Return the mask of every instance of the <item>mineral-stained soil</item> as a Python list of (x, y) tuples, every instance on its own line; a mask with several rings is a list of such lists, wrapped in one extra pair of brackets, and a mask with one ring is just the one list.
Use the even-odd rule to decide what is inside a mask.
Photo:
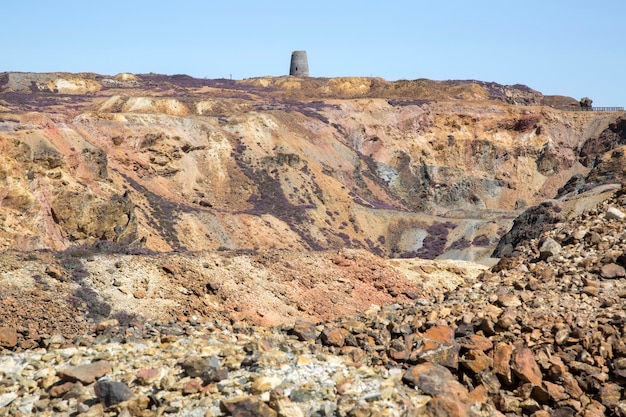
[(492, 251), (520, 211), (555, 196), (571, 177), (588, 175), (602, 155), (625, 142), (620, 113), (561, 111), (567, 99), (546, 96), (525, 86), (506, 86), (475, 81), (387, 81), (376, 78), (340, 78), (328, 79), (281, 77), (240, 80), (203, 80), (185, 76), (3, 73), (0, 77), (0, 212), (4, 221), (0, 234), (0, 248), (63, 250), (73, 246), (111, 241), (157, 251), (250, 250), (281, 249), (299, 251), (349, 248), (364, 249), (384, 257), (450, 258), (488, 262)]
[(505, 86), (475, 81), (387, 81), (375, 78), (306, 79), (287, 77), (241, 80), (199, 80), (188, 76), (0, 73), (0, 411), (0, 415), (277, 416), (580, 416), (626, 415), (626, 268), (623, 114), (562, 111), (577, 100), (543, 95), (524, 86)]

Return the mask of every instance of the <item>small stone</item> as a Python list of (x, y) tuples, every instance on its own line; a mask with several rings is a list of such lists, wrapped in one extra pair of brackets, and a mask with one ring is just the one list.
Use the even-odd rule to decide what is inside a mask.
[(143, 410), (147, 410), (150, 405), (151, 401), (150, 397), (143, 395), (138, 395), (140, 396), (135, 396), (124, 403), (125, 406), (131, 416), (138, 416), (142, 415)]
[(536, 386), (541, 385), (542, 379), (542, 374), (534, 358), (531, 350), (526, 347), (519, 346), (514, 349), (511, 359), (511, 368), (520, 379), (525, 382), (528, 382)]
[(493, 342), (488, 338), (484, 336), (477, 334), (472, 334), (468, 336), (458, 339), (457, 340), (461, 347), (469, 350), (474, 349), (479, 350), (485, 352), (491, 350), (493, 347)]
[(110, 319), (108, 320), (104, 320), (98, 323), (96, 330), (99, 334), (107, 330), (115, 327), (119, 325), (119, 321), (116, 319)]
[(507, 292), (499, 294), (498, 293), (498, 297), (497, 301), (500, 306), (505, 307), (519, 307), (522, 303), (520, 299), (515, 294)]
[(224, 368), (209, 368), (202, 373), (201, 377), (204, 383), (206, 384), (223, 381), (229, 377), (228, 369)]
[(538, 403), (534, 399), (530, 398), (528, 398), (520, 402), (520, 406), (526, 413), (524, 414), (530, 414), (539, 411), (541, 408)]
[(558, 345), (562, 345), (568, 340), (570, 333), (570, 332), (569, 328), (565, 328), (558, 330), (555, 335), (555, 343)]
[(132, 398), (134, 394), (132, 392), (125, 384), (117, 381), (106, 381), (98, 381), (94, 387), (95, 394), (102, 405), (107, 408), (128, 400)]
[(233, 417), (247, 417), (251, 416), (264, 417), (277, 417), (277, 412), (262, 401), (254, 397), (238, 397), (231, 399), (220, 401), (220, 408), (224, 413), (229, 414)]
[(24, 340), (19, 343), (20, 348), (24, 350), (30, 350), (39, 347), (39, 343), (37, 340), (33, 339), (26, 339), (28, 340)]
[(565, 390), (562, 386), (556, 384), (548, 381), (543, 381), (542, 386), (550, 398), (555, 402), (564, 400), (569, 397)]
[(584, 394), (583, 390), (579, 386), (578, 382), (572, 374), (568, 372), (562, 374), (561, 379), (561, 385), (569, 396), (573, 398), (580, 398)]
[(517, 415), (522, 415), (521, 411), (520, 400), (516, 397), (508, 394), (504, 392), (499, 392), (494, 399), (494, 402), (499, 411), (506, 413), (513, 413)]
[(77, 405), (77, 413), (79, 414), (83, 414), (88, 412), (90, 407), (86, 404), (82, 402), (79, 402)]
[(584, 417), (604, 417), (606, 414), (606, 407), (604, 406), (600, 403), (594, 400), (592, 400), (590, 404), (586, 407), (584, 415)]
[(204, 374), (208, 372), (213, 372), (221, 367), (220, 359), (216, 356), (210, 357), (191, 357), (183, 361), (180, 365), (188, 376), (193, 378), (198, 377), (203, 377), (203, 373)]
[(517, 313), (512, 309), (508, 308), (500, 315), (496, 324), (502, 329), (507, 330), (517, 323)]
[(601, 404), (610, 409), (615, 408), (620, 401), (622, 388), (618, 385), (614, 383), (609, 383), (602, 385), (598, 393)]
[(417, 387), (426, 394), (433, 396), (447, 396), (458, 402), (466, 402), (469, 398), (469, 393), (465, 387), (459, 383), (456, 377), (446, 367), (428, 362), (424, 362), (408, 369), (402, 376), (402, 381), (406, 384), (413, 387)]
[(478, 329), (482, 331), (484, 335), (488, 337), (496, 334), (495, 325), (495, 323), (490, 319), (486, 317), (485, 317), (480, 320), (478, 327)]
[(18, 335), (17, 330), (11, 327), (7, 327), (3, 326), (4, 327), (0, 327), (0, 347), (11, 348), (15, 347), (18, 343)]
[(534, 386), (531, 388), (531, 392), (530, 396), (535, 400), (540, 403), (547, 403), (550, 399), (551, 398), (549, 393), (545, 386)]
[(7, 406), (13, 402), (18, 396), (15, 392), (10, 392), (8, 393), (0, 394), (0, 408), (6, 407)]
[(187, 395), (194, 394), (200, 391), (202, 388), (201, 380), (197, 379), (198, 378), (194, 378), (190, 380), (183, 386), (183, 387), (182, 391), (184, 395)]
[(560, 253), (562, 249), (561, 245), (552, 238), (546, 238), (543, 242), (539, 248), (540, 255), (539, 256), (540, 260), (545, 260)]
[(40, 399), (34, 402), (34, 407), (37, 411), (41, 411), (40, 412), (45, 410), (49, 407), (50, 401), (50, 399), (46, 398), (44, 399)]
[(111, 372), (112, 368), (110, 363), (106, 361), (97, 361), (90, 364), (63, 368), (57, 371), (58, 376), (63, 379), (74, 382), (79, 381), (84, 385), (88, 385), (92, 383), (97, 379)]
[(272, 390), (278, 386), (282, 383), (281, 379), (277, 377), (267, 377), (263, 376), (263, 377), (258, 378), (252, 383), (251, 388), (251, 392), (254, 394), (260, 394)]
[(49, 390), (48, 391), (49, 396), (52, 398), (58, 398), (63, 396), (71, 390), (75, 384), (75, 382), (72, 382), (68, 381), (63, 383), (62, 383), (51, 386)]
[(305, 417), (303, 410), (296, 404), (292, 402), (289, 398), (276, 391), (272, 391), (270, 394), (269, 405), (272, 409), (277, 411), (279, 417)]
[(605, 265), (601, 268), (600, 275), (604, 278), (610, 279), (617, 278), (621, 278), (626, 277), (626, 270), (621, 266), (614, 263), (610, 263)]
[(597, 297), (599, 294), (599, 288), (596, 286), (585, 286), (582, 288), (582, 292), (590, 296)]
[(619, 221), (623, 220), (626, 215), (623, 212), (618, 209), (614, 207), (610, 207), (607, 211), (605, 217), (610, 220), (612, 219), (619, 220)]
[(136, 377), (138, 381), (141, 385), (149, 385), (153, 383), (158, 380), (162, 376), (162, 372), (160, 368), (151, 368), (149, 369), (145, 369), (141, 370), (136, 373)]
[(146, 297), (147, 295), (147, 291), (144, 289), (138, 289), (140, 290), (136, 290), (133, 294), (134, 298), (138, 299), (142, 299)]
[[(436, 396), (424, 406), (424, 416), (436, 416), (459, 417), (463, 417), (469, 415), (469, 407), (467, 404), (461, 403), (452, 398), (444, 396)], [(370, 415), (369, 413), (365, 415)]]
[(498, 393), (501, 389), (501, 385), (500, 381), (496, 375), (489, 370), (482, 372), (476, 376), (478, 381), (487, 388), (488, 392), (493, 395)]
[(342, 347), (346, 344), (346, 340), (351, 334), (349, 331), (341, 327), (335, 327), (333, 328), (328, 328), (324, 329), (321, 335), (321, 339), (324, 344), (337, 347)]
[(543, 285), (541, 281), (538, 279), (534, 277), (531, 277), (528, 282), (528, 289), (532, 291), (537, 291), (541, 289)]
[(65, 344), (66, 344), (66, 340), (64, 336), (58, 333), (53, 335), (52, 336), (47, 342), (47, 347), (50, 348), (58, 348)]
[(423, 333), (421, 341), (411, 353), (411, 360), (418, 359), (421, 361), (427, 361), (445, 366), (452, 369), (458, 369), (459, 353), (460, 347), (454, 337), (454, 330), (447, 326), (433, 326)]
[(497, 376), (501, 378), (506, 385), (510, 385), (512, 382), (512, 372), (510, 362), (514, 348), (512, 345), (502, 342), (501, 342), (496, 345), (494, 352), (493, 359), (493, 369)]
[(492, 359), (483, 352), (479, 350), (469, 350), (463, 357), (461, 362), (465, 367), (471, 371), (476, 374), (481, 372), (492, 366)]
[(48, 265), (45, 270), (45, 273), (52, 278), (57, 280), (64, 281), (64, 271), (60, 266), (54, 265)]
[(319, 332), (314, 324), (306, 321), (301, 320), (297, 320), (293, 328), (290, 333), (296, 335), (300, 341), (314, 340), (319, 336)]

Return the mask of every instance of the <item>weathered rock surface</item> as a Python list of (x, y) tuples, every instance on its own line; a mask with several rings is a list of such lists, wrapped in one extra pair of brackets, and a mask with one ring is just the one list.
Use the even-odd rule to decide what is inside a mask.
[[(253, 326), (221, 316), (149, 321), (138, 318), (123, 323), (114, 321), (74, 336), (42, 338), (34, 348), (7, 347), (0, 356), (0, 376), (5, 393), (0, 395), (0, 415), (23, 413), (67, 415), (78, 412), (87, 415), (158, 415), (162, 414), (201, 415), (289, 415), (297, 417), (327, 413), (341, 415), (370, 414), (411, 415), (621, 415), (624, 408), (623, 387), (626, 376), (626, 312), (624, 308), (626, 276), (602, 276), (603, 267), (624, 264), (626, 249), (621, 221), (604, 217), (609, 206), (624, 210), (626, 198), (620, 192), (600, 205), (534, 239), (519, 243), (516, 256), (477, 276), (457, 282), (450, 292), (441, 280), (443, 292), (434, 291), (417, 298), (371, 308), (315, 323), (303, 319), (271, 328)], [(107, 361), (106, 380), (70, 377), (70, 371), (88, 368), (99, 361)], [(559, 253), (543, 259), (537, 257), (540, 244), (550, 237), (562, 247)], [(182, 274), (181, 264), (170, 259), (161, 264), (171, 278)], [(350, 255), (328, 263), (343, 268), (356, 259)], [(103, 387), (119, 387), (121, 394), (113, 399)], [(571, 239), (577, 229), (597, 233), (599, 240), (590, 233)], [(205, 288), (220, 291), (227, 281)], [(598, 288), (594, 296), (582, 290), (586, 287)], [(29, 330), (20, 328), (20, 336)]]
[[(0, 256), (0, 415), (141, 415), (379, 416), (626, 415), (624, 388), (626, 377), (626, 246), (621, 215), (626, 209), (626, 192), (619, 185), (623, 159), (621, 123), (614, 114), (570, 113), (536, 105), (547, 99), (532, 90), (481, 83), (388, 82), (365, 78), (295, 81), (291, 79), (195, 80), (188, 77), (0, 74), (0, 168), (2, 191), (0, 243), (7, 249)], [(383, 259), (372, 254), (473, 259), (488, 256), (518, 210), (535, 203), (500, 241), (502, 259), (490, 270), (456, 260)]]
[(66, 74), (1, 73), (0, 77), (0, 181), (4, 226), (0, 231), (0, 248), (60, 249), (106, 241), (154, 250), (243, 249), (284, 249), (300, 251), (348, 247), (363, 248), (383, 256), (485, 260), (520, 209), (537, 204), (550, 197), (574, 175), (586, 176), (592, 168), (586, 159), (599, 158), (622, 142), (618, 113), (565, 112), (546, 106), (557, 102), (523, 86), (501, 86), (494, 83), (422, 80), (389, 82), (378, 78), (297, 79), (281, 77), (244, 80), (200, 80), (185, 76)]

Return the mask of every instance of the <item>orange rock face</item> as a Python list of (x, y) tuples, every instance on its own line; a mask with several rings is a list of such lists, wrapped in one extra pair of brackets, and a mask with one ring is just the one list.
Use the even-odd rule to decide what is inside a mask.
[[(105, 241), (153, 250), (284, 249), (300, 251), (361, 247), (383, 256), (434, 258), (445, 253), (468, 260), (487, 258), (515, 215), (512, 211), (551, 197), (573, 175), (589, 171), (577, 162), (577, 151), (590, 136), (598, 134), (614, 121), (615, 115), (565, 112), (539, 106), (552, 101), (535, 91), (486, 83), (388, 82), (378, 79), (357, 78), (296, 80), (281, 78), (267, 78), (235, 82), (149, 75), (111, 81), (95, 75), (9, 73), (0, 78), (0, 185), (4, 226), (0, 232), (0, 248), (59, 249)], [(27, 87), (38, 84), (37, 94)]]

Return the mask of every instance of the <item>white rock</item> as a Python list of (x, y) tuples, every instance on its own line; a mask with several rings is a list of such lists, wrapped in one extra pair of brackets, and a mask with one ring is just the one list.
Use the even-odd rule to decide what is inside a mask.
[(33, 411), (34, 403), (40, 399), (40, 395), (35, 395), (31, 396), (27, 396), (23, 398), (22, 397), (21, 403), (19, 407), (19, 411), (24, 414), (27, 415), (31, 415)]
[(262, 376), (254, 381), (251, 386), (252, 393), (257, 394), (272, 390), (282, 383), (281, 379), (277, 377), (268, 377)]
[(612, 207), (607, 210), (606, 214), (606, 218), (609, 219), (623, 220), (626, 216), (623, 212), (616, 208)]
[(10, 393), (1, 394), (0, 397), (0, 408), (6, 407), (18, 397), (17, 393), (13, 392), (8, 392)]

